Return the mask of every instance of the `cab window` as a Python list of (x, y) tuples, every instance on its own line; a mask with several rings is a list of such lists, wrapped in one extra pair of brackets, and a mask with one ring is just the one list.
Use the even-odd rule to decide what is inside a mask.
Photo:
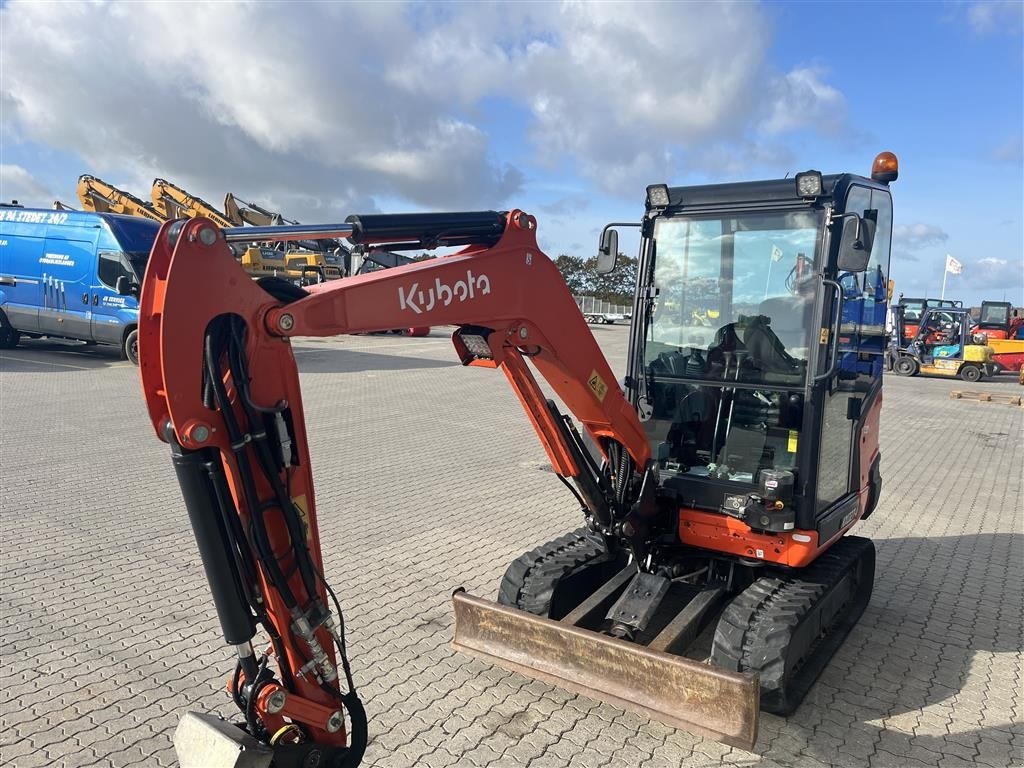
[(121, 276), (125, 276), (131, 281), (136, 281), (136, 276), (128, 260), (124, 254), (115, 252), (101, 252), (99, 256), (98, 269), (98, 277), (101, 283), (112, 289), (116, 289), (117, 279)]

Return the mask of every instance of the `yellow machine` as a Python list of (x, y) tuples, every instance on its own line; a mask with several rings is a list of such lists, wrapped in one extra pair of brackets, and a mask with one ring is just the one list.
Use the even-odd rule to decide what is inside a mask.
[(238, 226), (245, 224), (256, 226), (267, 226), (290, 225), (298, 224), (298, 221), (286, 219), (282, 214), (269, 211), (254, 203), (249, 202), (237, 197), (233, 193), (229, 192), (225, 195), (224, 206), (225, 215)]
[(940, 346), (937, 353), (930, 356), (930, 363), (920, 362), (919, 367), (920, 373), (943, 376), (959, 377), (966, 381), (978, 381), (986, 375), (992, 376), (996, 373), (992, 347), (987, 345), (967, 344), (962, 346), (962, 355), (954, 351), (947, 353)]
[[(222, 213), (209, 203), (167, 180), (158, 178), (154, 180), (151, 195), (154, 207), (170, 218), (181, 218), (206, 217), (222, 228), (230, 228), (247, 224), (259, 226), (287, 223), (283, 218), (262, 210), (236, 198), (229, 192), (225, 199), (225, 213)], [(298, 250), (283, 252), (275, 249), (253, 245), (237, 253), (243, 266), (253, 277), (276, 276), (309, 284), (343, 277), (343, 270), (338, 266), (329, 264), (323, 254), (309, 250)]]
[(901, 347), (898, 341), (906, 337), (906, 319), (903, 312), (904, 306), (896, 306), (894, 310), (894, 328), (889, 355), (893, 371), (898, 375), (913, 376), (919, 373), (950, 377), (959, 377), (965, 381), (976, 382), (987, 376), (995, 375), (998, 370), (993, 354), (993, 348), (987, 343), (980, 343), (970, 332), (970, 317), (968, 311), (960, 307), (926, 308), (920, 318), (913, 337), (906, 347)]
[[(289, 249), (285, 254), (285, 261), (288, 269), (302, 274), (304, 279), (313, 282), (320, 282), (344, 277), (344, 258), (340, 258), (331, 263), (327, 252), (340, 248), (348, 252), (340, 241), (332, 240), (298, 241), (298, 248)], [(286, 218), (280, 213), (268, 210), (255, 203), (244, 200), (228, 191), (224, 200), (224, 213), (237, 226), (248, 224), (254, 226), (298, 225), (300, 222)]]
[(143, 200), (96, 177), (85, 174), (79, 177), (77, 188), (77, 196), (85, 211), (133, 215), (160, 222), (166, 221), (168, 217), (158, 209)]
[(153, 207), (167, 219), (204, 217), (213, 221), (219, 228), (230, 228), (236, 225), (217, 209), (201, 198), (191, 195), (183, 189), (166, 180), (158, 178), (153, 181), (151, 196)]

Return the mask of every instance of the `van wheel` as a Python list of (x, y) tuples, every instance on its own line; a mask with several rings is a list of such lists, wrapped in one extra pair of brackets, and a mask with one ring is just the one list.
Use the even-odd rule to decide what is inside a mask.
[(125, 337), (122, 352), (123, 358), (128, 360), (137, 366), (139, 364), (138, 341), (138, 330), (134, 329)]
[(0, 325), (0, 349), (12, 349), (17, 345), (20, 339), (20, 335), (13, 327)]

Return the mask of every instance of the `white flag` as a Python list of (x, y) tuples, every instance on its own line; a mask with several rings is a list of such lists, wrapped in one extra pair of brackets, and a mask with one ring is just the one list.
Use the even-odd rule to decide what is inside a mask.
[(783, 258), (783, 253), (781, 249), (774, 245), (773, 244), (771, 251), (771, 261), (775, 263), (779, 262)]
[(963, 265), (949, 254), (947, 254), (946, 261), (946, 272), (954, 274), (961, 274), (963, 270)]

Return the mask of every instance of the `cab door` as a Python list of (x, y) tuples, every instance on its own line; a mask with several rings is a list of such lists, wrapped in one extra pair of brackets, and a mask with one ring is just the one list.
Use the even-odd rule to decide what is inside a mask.
[(101, 250), (98, 255), (96, 272), (90, 287), (90, 300), (92, 308), (91, 327), (91, 338), (97, 342), (120, 345), (124, 328), (133, 310), (137, 310), (137, 300), (131, 296), (122, 296), (117, 293), (116, 288), (118, 278), (124, 276), (132, 283), (137, 283), (138, 279), (127, 257), (121, 251)]
[[(834, 353), (819, 368), (819, 381), (822, 391), (814, 396), (819, 403), (821, 424), (817, 473), (817, 514), (830, 515), (839, 503), (861, 488), (869, 468), (860, 466), (866, 461), (860, 449), (865, 429), (873, 429), (881, 403), (881, 381), (886, 343), (885, 325), (888, 306), (888, 274), (892, 219), (891, 199), (887, 193), (853, 184), (848, 191), (842, 211), (875, 217), (875, 235), (868, 267), (862, 272), (840, 272), (835, 262), (839, 248), (831, 248), (830, 262), (826, 270), (826, 285), (832, 289), (822, 309), (822, 349), (829, 348)], [(845, 518), (845, 505), (841, 505), (835, 524)], [(825, 330), (830, 324), (829, 333), (835, 333), (835, 339), (828, 339)], [(830, 533), (830, 526), (824, 526), (821, 533)], [(877, 433), (870, 438), (877, 444)]]

